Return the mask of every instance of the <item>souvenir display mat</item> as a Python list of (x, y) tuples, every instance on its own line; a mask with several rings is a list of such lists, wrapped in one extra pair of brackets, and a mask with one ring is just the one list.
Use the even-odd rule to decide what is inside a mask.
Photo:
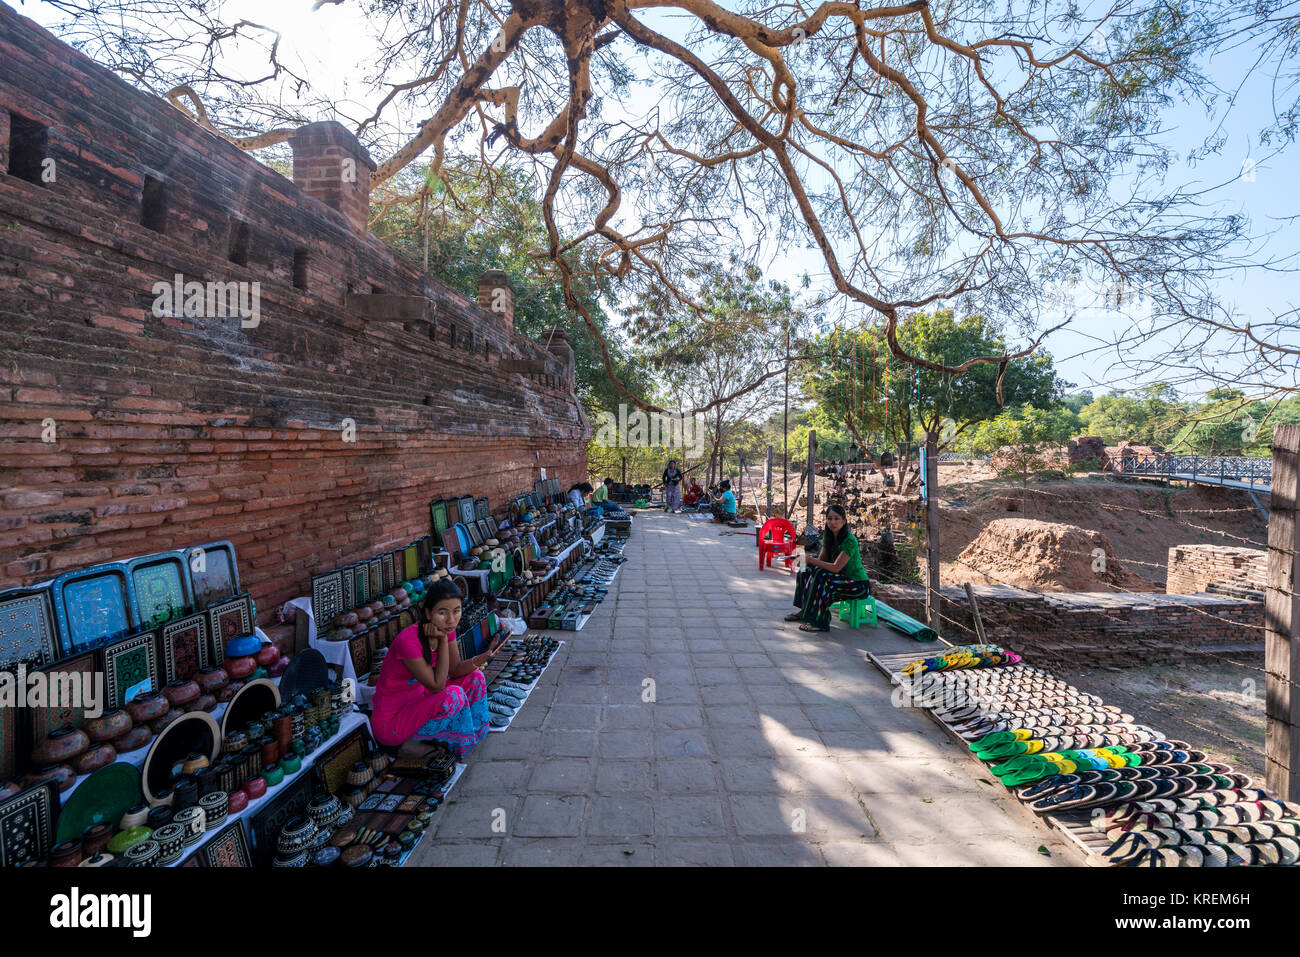
[(154, 632), (149, 631), (103, 647), (100, 651), (103, 659), (105, 698), (105, 709), (121, 708), (139, 693), (159, 690), (157, 659)]
[(142, 627), (153, 628), (186, 614), (193, 603), (190, 595), (184, 556), (178, 552), (132, 560), (128, 566), (135, 593), (137, 611)]
[(203, 611), (181, 619), (169, 622), (160, 629), (160, 640), (162, 652), (162, 673), (166, 683), (179, 680), (188, 680), (196, 676), (203, 667), (209, 653), (207, 637), (207, 615)]

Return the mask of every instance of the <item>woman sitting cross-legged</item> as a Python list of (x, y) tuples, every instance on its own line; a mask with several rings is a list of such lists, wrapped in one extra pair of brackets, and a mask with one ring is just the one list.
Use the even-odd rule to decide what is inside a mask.
[[(374, 694), (371, 726), (376, 742), (405, 756), (422, 756), (434, 751), (426, 739), (445, 742), (458, 758), (476, 746), (490, 730), (485, 677), (480, 669), (499, 651), (500, 641), (481, 654), (462, 661), (454, 632), (462, 614), (462, 596), (452, 581), (434, 582), (418, 607), (416, 623), (398, 633), (384, 659)], [(423, 727), (432, 724), (432, 728), (424, 732), (425, 741), (415, 740)]]
[(825, 511), (826, 531), (821, 556), (806, 558), (808, 566), (798, 574), (794, 604), (802, 610), (786, 616), (785, 621), (803, 621), (799, 630), (809, 632), (829, 632), (830, 607), (837, 602), (864, 598), (870, 595), (870, 582), (861, 561), (859, 542), (849, 529), (844, 507), (833, 503)]

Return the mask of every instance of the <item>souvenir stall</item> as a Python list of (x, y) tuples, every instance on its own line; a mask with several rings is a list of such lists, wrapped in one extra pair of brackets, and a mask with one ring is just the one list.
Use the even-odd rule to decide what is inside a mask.
[(929, 659), (906, 655), (874, 655), (870, 658), (901, 688), (904, 703), (922, 707), (1012, 793), (1025, 810), (1058, 828), (1093, 866), (1184, 867), (1300, 864), (1300, 804), (1285, 802), (1228, 765), (1209, 761), (1206, 753), (1142, 723), (1129, 714), (992, 644), (950, 647)]
[(1, 707), (0, 866), (221, 866), (252, 863), (253, 855), (279, 846), (287, 812), (315, 794), (315, 756), (365, 722), (355, 711), (348, 686), (331, 679), (324, 659), (310, 649), (288, 658), (257, 629), (251, 596), (241, 591), (234, 547), (228, 541), (71, 572), (42, 585), (0, 595), (0, 642), (4, 687), (30, 696), (17, 707)]

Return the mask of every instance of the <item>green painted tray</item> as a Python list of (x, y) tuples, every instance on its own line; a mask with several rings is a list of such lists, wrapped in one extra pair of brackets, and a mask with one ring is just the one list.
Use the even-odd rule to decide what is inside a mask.
[(55, 843), (80, 837), (88, 827), (103, 822), (109, 823), (116, 832), (118, 822), (126, 810), (143, 800), (140, 770), (124, 760), (108, 765), (93, 773), (78, 785), (65, 802), (58, 818)]

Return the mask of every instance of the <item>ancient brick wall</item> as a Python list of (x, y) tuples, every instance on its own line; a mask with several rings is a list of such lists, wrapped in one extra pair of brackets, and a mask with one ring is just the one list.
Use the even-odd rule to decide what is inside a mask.
[(1167, 584), (1166, 589), (1170, 594), (1186, 594), (1210, 591), (1242, 597), (1261, 597), (1267, 588), (1268, 565), (1267, 552), (1263, 550), (1207, 545), (1182, 545), (1169, 549)]
[[(460, 494), (487, 495), (498, 510), (508, 496), (530, 488), (541, 468), (569, 483), (585, 478), (587, 432), (562, 358), (514, 331), (509, 317), (483, 310), (356, 228), (363, 190), (341, 191), (325, 184), (352, 150), (368, 176), (365, 153), (338, 124), (293, 146), (303, 157), (312, 195), (157, 100), (133, 89), (0, 3), (0, 355), (0, 587), (38, 582), (80, 566), (221, 539), (231, 540), (264, 622), (278, 602), (306, 591), (310, 575), (427, 533), (429, 499)], [(260, 283), (260, 321), (154, 315), (156, 281), (171, 283), (178, 272), (185, 280)], [(415, 297), (390, 310), (372, 295)], [(53, 179), (33, 174), (47, 158)]]
[[(1127, 667), (1169, 661), (1175, 657), (1229, 644), (1263, 642), (1263, 602), (1210, 594), (1175, 595), (1088, 593), (1036, 593), (1008, 586), (973, 586), (988, 640), (1023, 654), (1030, 664), (1046, 667)], [(976, 642), (973, 618), (963, 589), (949, 586), (942, 588), (943, 636), (954, 644)], [(892, 607), (924, 621), (924, 590), (916, 587), (880, 586), (875, 593)]]

